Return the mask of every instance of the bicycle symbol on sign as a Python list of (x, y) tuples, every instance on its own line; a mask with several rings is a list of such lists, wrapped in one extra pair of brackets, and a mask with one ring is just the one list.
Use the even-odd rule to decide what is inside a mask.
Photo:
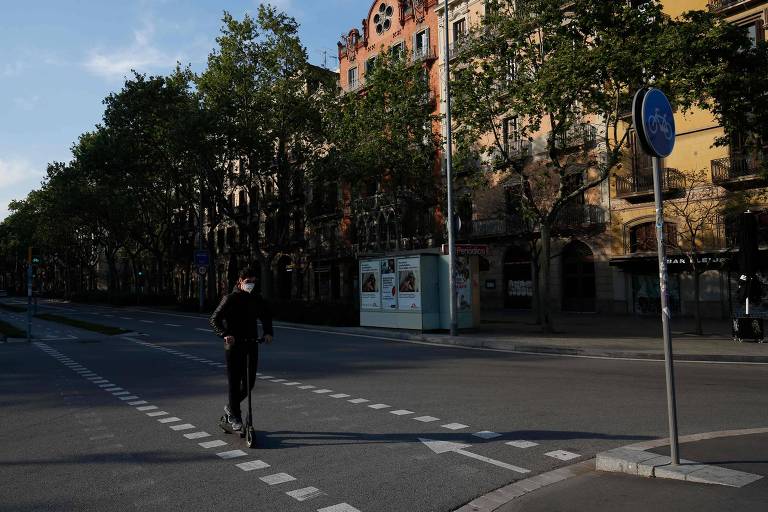
[(648, 118), (648, 130), (651, 135), (655, 135), (660, 131), (668, 141), (672, 140), (674, 136), (671, 124), (667, 121), (667, 115), (660, 115), (660, 109), (656, 108), (654, 114)]

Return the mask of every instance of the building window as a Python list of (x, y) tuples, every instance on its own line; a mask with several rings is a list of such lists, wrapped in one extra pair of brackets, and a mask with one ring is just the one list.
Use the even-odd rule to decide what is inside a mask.
[(463, 39), (466, 34), (466, 19), (462, 19), (453, 23), (453, 37), (454, 43), (459, 43)]
[(376, 61), (376, 57), (374, 56), (375, 57), (371, 57), (366, 61), (365, 66), (365, 71), (366, 75), (367, 75), (373, 71), (375, 67)]
[(350, 88), (354, 88), (358, 86), (359, 79), (358, 76), (358, 69), (359, 68), (355, 67), (354, 68), (350, 68), (348, 71), (348, 87)]
[(429, 29), (425, 29), (414, 36), (414, 49), (413, 51), (415, 59), (424, 58), (428, 56), (430, 46), (429, 33)]
[(405, 42), (400, 42), (395, 44), (391, 48), (391, 55), (393, 59), (398, 60), (405, 56)]
[(746, 34), (750, 41), (753, 48), (757, 46), (757, 44), (763, 42), (765, 39), (765, 34), (764, 25), (762, 20), (756, 20), (748, 25), (744, 26)]
[[(647, 252), (653, 252), (657, 250), (656, 231), (656, 227), (654, 222), (648, 222), (632, 227), (630, 231), (630, 253)], [(677, 226), (672, 223), (664, 223), (664, 236), (666, 245), (676, 247), (677, 245)]]
[(508, 154), (520, 152), (522, 139), (518, 124), (518, 117), (512, 117), (504, 120), (503, 125), (503, 142), (505, 150)]
[(376, 28), (376, 32), (380, 35), (387, 31), (391, 28), (394, 11), (393, 7), (382, 2), (379, 6), (378, 11), (373, 18), (373, 22)]

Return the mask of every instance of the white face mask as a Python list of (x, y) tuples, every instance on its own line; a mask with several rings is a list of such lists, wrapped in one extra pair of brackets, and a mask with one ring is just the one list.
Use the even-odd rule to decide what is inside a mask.
[(245, 292), (250, 293), (254, 290), (255, 286), (255, 283), (243, 283), (242, 286), (242, 288)]

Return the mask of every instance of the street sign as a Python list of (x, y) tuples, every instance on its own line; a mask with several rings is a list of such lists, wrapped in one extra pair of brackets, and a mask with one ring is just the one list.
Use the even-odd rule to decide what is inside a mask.
[(195, 263), (198, 267), (205, 266), (207, 267), (209, 264), (209, 253), (206, 251), (195, 251)]
[(206, 266), (198, 266), (197, 271), (197, 273), (201, 276), (202, 276), (206, 275), (208, 267)]
[(635, 94), (632, 107), (633, 124), (637, 134), (637, 138), (643, 150), (652, 157), (654, 194), (656, 218), (656, 237), (658, 258), (662, 330), (664, 345), (670, 449), (670, 456), (673, 467), (680, 464), (679, 449), (673, 349), (671, 340), (670, 313), (668, 293), (668, 278), (667, 261), (664, 236), (664, 215), (662, 191), (663, 183), (661, 172), (661, 159), (670, 155), (675, 145), (675, 129), (674, 114), (667, 98), (661, 90), (644, 86)]
[[(475, 255), (480, 256), (487, 256), (489, 253), (489, 248), (487, 245), (471, 244), (456, 244), (456, 256), (471, 256)], [(441, 247), (443, 254), (448, 254), (448, 245), (444, 243)]]
[(632, 108), (633, 122), (640, 144), (646, 153), (654, 157), (665, 158), (671, 154), (675, 144), (676, 129), (673, 110), (665, 94), (657, 88), (641, 88), (635, 95)]

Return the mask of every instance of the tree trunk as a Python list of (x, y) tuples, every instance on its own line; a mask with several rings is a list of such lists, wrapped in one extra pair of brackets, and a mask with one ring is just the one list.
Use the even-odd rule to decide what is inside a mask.
[(550, 263), (551, 255), (551, 238), (550, 227), (547, 221), (542, 221), (541, 226), (542, 260), (541, 265), (542, 283), (541, 298), (539, 305), (543, 331), (548, 333), (553, 332), (553, 328), (550, 307), (550, 293), (551, 267)]
[(699, 335), (703, 334), (701, 313), (700, 308), (700, 274), (695, 268), (693, 273), (694, 281), (694, 286), (695, 316), (695, 334)]
[(534, 320), (536, 325), (542, 325), (542, 318), (540, 300), (540, 279), (541, 275), (540, 270), (540, 263), (538, 260), (538, 254), (535, 249), (531, 251), (531, 265), (532, 287), (532, 304)]

